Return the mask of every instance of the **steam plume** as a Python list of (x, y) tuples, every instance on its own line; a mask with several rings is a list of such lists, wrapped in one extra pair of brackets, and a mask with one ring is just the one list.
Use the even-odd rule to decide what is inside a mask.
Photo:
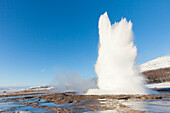
[(100, 16), (99, 23), (99, 44), (98, 57), (97, 62), (95, 66), (95, 71), (98, 77), (98, 88), (100, 89), (92, 89), (88, 90), (87, 94), (148, 94), (147, 90), (144, 85), (144, 81), (142, 77), (139, 73), (135, 65), (135, 61), (137, 54), (137, 50), (136, 46), (134, 46), (133, 42), (133, 38), (132, 25), (131, 21), (127, 22), (126, 18), (122, 18), (121, 21), (112, 25), (111, 24), (107, 14), (107, 12), (104, 13), (104, 14)]

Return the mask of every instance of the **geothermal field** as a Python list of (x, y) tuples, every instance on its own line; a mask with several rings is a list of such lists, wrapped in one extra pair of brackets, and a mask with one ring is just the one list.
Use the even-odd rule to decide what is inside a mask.
[[(131, 113), (144, 113), (157, 112), (166, 113), (170, 112), (170, 81), (169, 83), (170, 64), (169, 66), (170, 57), (163, 57), (140, 66), (136, 65), (137, 49), (133, 42), (132, 22), (127, 20), (126, 18), (122, 18), (119, 23), (118, 21), (111, 25), (107, 12), (100, 16), (98, 24), (99, 32), (99, 38), (98, 57), (95, 66), (95, 70), (97, 78), (93, 80), (84, 82), (78, 79), (72, 84), (79, 80), (79, 84), (75, 84), (82, 90), (77, 91), (75, 87), (71, 90), (71, 84), (66, 86), (67, 91), (59, 85), (60, 89), (60, 93), (57, 87), (53, 86), (42, 86), (23, 89), (0, 89), (0, 112), (7, 113), (51, 113), (55, 112), (60, 113), (80, 113), (84, 112), (89, 113)], [(151, 69), (158, 64), (157, 68)], [(83, 87), (88, 86), (88, 89)], [(166, 67), (162, 67), (166, 64)], [(144, 70), (141, 72), (142, 68)], [(161, 63), (164, 61), (165, 63)]]

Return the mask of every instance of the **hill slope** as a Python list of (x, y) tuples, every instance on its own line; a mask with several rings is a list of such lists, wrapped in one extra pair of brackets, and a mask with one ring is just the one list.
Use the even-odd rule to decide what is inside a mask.
[(156, 59), (150, 61), (141, 65), (140, 66), (140, 71), (143, 72), (151, 70), (154, 70), (162, 68), (166, 68), (170, 67), (170, 56), (163, 56), (165, 57), (160, 57)]
[(150, 61), (141, 65), (140, 68), (141, 73), (147, 78), (147, 83), (159, 83), (166, 82), (170, 82), (170, 56), (166, 56), (164, 57), (160, 57), (156, 59)]

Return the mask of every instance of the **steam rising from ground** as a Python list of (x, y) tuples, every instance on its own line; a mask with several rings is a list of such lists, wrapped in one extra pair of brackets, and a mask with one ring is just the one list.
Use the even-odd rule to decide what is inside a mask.
[(111, 25), (107, 12), (100, 16), (99, 23), (99, 44), (98, 57), (97, 62), (95, 66), (95, 70), (98, 77), (98, 88), (100, 89), (92, 89), (88, 90), (87, 94), (148, 94), (147, 90), (144, 85), (144, 81), (142, 77), (139, 73), (135, 65), (135, 61), (137, 54), (137, 50), (136, 46), (133, 45), (133, 38), (132, 25), (131, 21), (127, 22), (126, 18), (122, 18), (120, 22)]
[(57, 93), (58, 92), (63, 92), (72, 91), (80, 93), (83, 93), (88, 92), (86, 91), (92, 88), (97, 88), (96, 81), (95, 77), (94, 79), (88, 79), (86, 80), (81, 77), (78, 73), (74, 72), (69, 72), (67, 73), (61, 73), (57, 75), (57, 81), (55, 85)]

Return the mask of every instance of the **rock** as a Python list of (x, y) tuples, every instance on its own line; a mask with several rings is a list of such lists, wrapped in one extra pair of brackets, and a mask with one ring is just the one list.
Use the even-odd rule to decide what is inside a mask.
[(141, 99), (162, 99), (162, 97), (155, 97), (147, 96), (138, 97)]
[(128, 107), (126, 105), (120, 104), (118, 105), (121, 107)]

